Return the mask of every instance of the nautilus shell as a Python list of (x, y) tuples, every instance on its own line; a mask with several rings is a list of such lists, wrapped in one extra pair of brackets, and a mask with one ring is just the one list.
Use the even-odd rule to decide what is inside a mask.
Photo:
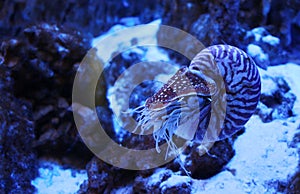
[(166, 140), (171, 148), (176, 148), (172, 141), (172, 136), (175, 134), (189, 140), (203, 142), (217, 141), (231, 136), (242, 128), (254, 112), (259, 101), (261, 86), (259, 73), (254, 61), (243, 51), (236, 47), (228, 45), (214, 45), (200, 51), (191, 62), (189, 66), (179, 69), (177, 73), (169, 79), (167, 83), (157, 92), (146, 100), (145, 104), (142, 109), (139, 109), (138, 127), (143, 131), (152, 129), (154, 137), (157, 143), (157, 149), (159, 152), (158, 143), (162, 140)]

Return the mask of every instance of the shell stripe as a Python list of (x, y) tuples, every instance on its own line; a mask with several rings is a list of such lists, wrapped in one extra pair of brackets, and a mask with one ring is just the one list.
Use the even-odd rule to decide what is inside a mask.
[(220, 73), (222, 75), (226, 90), (226, 98), (227, 102), (226, 115), (224, 123), (223, 131), (221, 135), (230, 134), (243, 126), (249, 119), (254, 112), (260, 97), (260, 86), (261, 88), (260, 77), (257, 68), (253, 60), (243, 51), (235, 47), (228, 45), (215, 45), (202, 50), (193, 60), (190, 66), (194, 66), (206, 73), (211, 77)]

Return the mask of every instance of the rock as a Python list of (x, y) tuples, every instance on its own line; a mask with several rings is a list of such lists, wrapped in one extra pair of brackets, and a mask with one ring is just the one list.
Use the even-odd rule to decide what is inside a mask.
[[(294, 175), (293, 175), (290, 177), (289, 178), (288, 183), (285, 190), (285, 193), (290, 193), (295, 194), (299, 192), (300, 190), (300, 164), (298, 164), (298, 168)], [(298, 154), (300, 157), (300, 143), (299, 145), (300, 139), (300, 124), (297, 129), (298, 132), (294, 135), (293, 140), (290, 144), (289, 146), (293, 148), (297, 148), (298, 150)]]
[[(197, 2), (192, 1), (188, 3), (178, 0), (170, 0), (163, 3), (164, 13), (162, 20), (162, 24), (169, 25), (179, 28), (195, 36), (206, 47), (211, 45), (223, 43), (237, 46), (244, 50), (260, 50), (247, 48), (247, 45), (255, 46), (259, 46), (261, 50), (259, 56), (256, 51), (252, 56), (258, 65), (265, 69), (270, 65), (276, 65), (287, 62), (289, 57), (289, 52), (285, 50), (287, 46), (291, 44), (291, 40), (286, 40), (291, 38), (291, 29), (285, 32), (279, 33), (280, 29), (274, 30), (268, 27), (264, 28), (263, 27), (255, 28), (254, 27), (270, 22), (268, 19), (270, 15), (279, 16), (274, 7), (277, 1), (272, 1), (272, 5), (269, 1), (255, 1), (251, 2), (245, 1), (230, 1), (225, 3), (207, 1)], [(158, 41), (162, 41), (169, 38), (169, 42), (173, 42), (178, 45), (193, 45), (193, 41), (185, 40), (183, 44), (181, 43), (182, 37), (178, 37), (174, 34), (167, 33), (167, 37), (162, 33), (158, 33)], [(270, 23), (272, 27), (287, 25), (290, 29), (292, 24), (287, 24), (284, 20), (289, 11), (283, 11), (279, 17), (283, 19), (279, 24), (275, 20)], [(169, 51), (170, 55), (174, 58), (181, 64), (187, 65), (189, 61)], [(261, 10), (261, 14), (257, 14), (257, 10)], [(203, 47), (197, 48), (198, 53)], [(246, 31), (252, 28), (254, 28), (252, 31)]]
[[(0, 51), (3, 58), (2, 64), (6, 69), (6, 74), (9, 74), (14, 81), (11, 87), (13, 92), (16, 97), (28, 100), (32, 104), (33, 120), (34, 118), (36, 139), (33, 144), (37, 150), (39, 155), (54, 155), (68, 162), (73, 161), (66, 158), (69, 156), (73, 157), (75, 153), (80, 153), (82, 160), (80, 165), (85, 165), (84, 158), (89, 159), (92, 155), (80, 139), (73, 121), (73, 116), (70, 110), (73, 79), (75, 75), (78, 64), (83, 58), (90, 45), (88, 38), (82, 36), (79, 32), (44, 23), (39, 25), (29, 27), (24, 30), (24, 38), (10, 40), (2, 42)], [(74, 161), (73, 164), (78, 166), (78, 161)]]
[[(252, 1), (242, 0), (240, 2), (240, 9), (238, 13), (238, 17), (241, 24), (245, 29), (251, 28), (262, 25), (266, 22), (266, 17), (269, 12), (270, 8), (270, 4), (269, 1), (264, 1), (256, 0)], [(259, 13), (261, 14), (256, 14)]]
[(112, 190), (119, 187), (124, 186), (129, 182), (134, 179), (136, 172), (134, 171), (130, 171), (121, 169), (111, 166), (107, 164), (95, 157), (87, 164), (88, 179), (88, 183), (86, 183), (82, 184), (81, 188), (78, 193), (86, 193), (90, 194), (95, 193), (111, 193)]
[(164, 2), (163, 6), (164, 8), (164, 13), (162, 19), (162, 24), (169, 25), (179, 28), (193, 35), (199, 39), (205, 46), (209, 46), (214, 44), (226, 42), (228, 44), (239, 45), (239, 40), (242, 36), (242, 32), (238, 25), (237, 20), (237, 15), (239, 8), (239, 1), (216, 2), (210, 1), (191, 1), (187, 4), (186, 1), (176, 0), (169, 0)]
[(265, 122), (271, 122), (273, 119), (272, 114), (273, 110), (272, 108), (268, 108), (267, 106), (260, 102), (259, 102), (256, 110), (256, 114), (258, 114), (262, 121)]
[(291, 177), (287, 186), (285, 190), (283, 191), (286, 193), (296, 194), (299, 193), (300, 189), (300, 171), (298, 168), (298, 171)]
[[(109, 107), (114, 113), (118, 120), (122, 122), (122, 126), (113, 130), (118, 131), (117, 135), (113, 139), (118, 142), (129, 147), (134, 147), (137, 145), (140, 147), (149, 147), (149, 144), (140, 143), (146, 141), (154, 145), (153, 137), (141, 137), (132, 135), (127, 131), (132, 131), (135, 125), (129, 117), (128, 114), (124, 114), (124, 113), (141, 105), (147, 97), (153, 95), (155, 91), (159, 89), (162, 84), (157, 81), (151, 81), (160, 73), (167, 75), (174, 72), (175, 66), (174, 69), (170, 69), (165, 62), (150, 62), (144, 61), (146, 53), (154, 47), (146, 47), (142, 49), (134, 49), (116, 56), (111, 61), (109, 66), (104, 71), (104, 75), (106, 86), (108, 89), (107, 97), (108, 101), (108, 105), (103, 105), (103, 107)], [(137, 114), (132, 116), (136, 118)], [(121, 143), (119, 138), (123, 139)], [(140, 73), (142, 72), (148, 72), (146, 73)]]
[(134, 181), (133, 190), (134, 192), (141, 193), (149, 193), (149, 191), (156, 193), (160, 193), (161, 192), (161, 188), (160, 187), (161, 183), (165, 181), (172, 176), (173, 172), (171, 170), (167, 169), (158, 169), (155, 171), (151, 173), (154, 173), (149, 176), (137, 176)]
[(231, 159), (234, 156), (235, 152), (232, 146), (233, 146), (233, 139), (226, 139), (224, 140), (215, 142), (212, 148), (206, 151), (208, 152), (200, 156), (197, 147), (200, 144), (194, 143), (190, 146), (192, 147), (188, 147), (184, 153), (185, 157), (184, 165), (187, 170), (191, 173), (191, 177), (195, 178), (196, 179), (206, 179), (211, 177), (222, 171), (226, 165)]
[(26, 26), (43, 22), (50, 23), (55, 23), (87, 34), (98, 35), (103, 32), (108, 30), (113, 25), (119, 22), (119, 19), (125, 17), (134, 16), (138, 17), (141, 23), (146, 23), (158, 18), (161, 14), (159, 0), (148, 2), (137, 2), (133, 0), (115, 1), (94, 1), (84, 0), (79, 2), (75, 1), (69, 1), (63, 2), (56, 0), (50, 2), (43, 0), (30, 0), (28, 1), (8, 1), (1, 3), (0, 17), (1, 21), (0, 26), (1, 36), (0, 40), (14, 36), (18, 36)]
[[(256, 0), (251, 2), (243, 0), (239, 1), (216, 2), (208, 1), (203, 1), (199, 2), (193, 1), (188, 2), (179, 0), (169, 0), (162, 3), (164, 10), (162, 20), (162, 24), (173, 26), (181, 29), (193, 35), (201, 41), (206, 47), (215, 44), (224, 43), (237, 46), (243, 50), (247, 50), (246, 46), (250, 43), (260, 46), (264, 52), (268, 55), (270, 64), (275, 65), (287, 62), (289, 55), (287, 49), (292, 45), (299, 45), (299, 41), (297, 41), (297, 33), (299, 29), (297, 25), (299, 14), (297, 10), (298, 5), (297, 1), (284, 2), (276, 0), (272, 1), (265, 0), (261, 1)], [(248, 30), (256, 28), (258, 26), (265, 26), (265, 31), (269, 33), (261, 40), (249, 41), (249, 34)], [(271, 39), (275, 40), (276, 37), (281, 40), (275, 45), (270, 45)], [(269, 65), (262, 62), (258, 62), (262, 67)], [(175, 35), (170, 35), (170, 41), (174, 41)], [(186, 63), (186, 60), (179, 59), (179, 63)], [(165, 37), (158, 37), (158, 40), (167, 38)], [(180, 44), (179, 39), (175, 39), (178, 44)]]
[(32, 118), (31, 109), (32, 109), (30, 103), (17, 99), (11, 94), (0, 90), (1, 94), (0, 99), (0, 151), (1, 158), (0, 163), (0, 169), (1, 173), (0, 178), (0, 193), (32, 193), (36, 190), (31, 184), (31, 180), (35, 178), (38, 174), (37, 167), (37, 155), (32, 145), (35, 137), (34, 128), (34, 123)]
[(247, 32), (247, 34), (244, 38), (244, 42), (248, 44), (247, 49), (247, 53), (253, 58), (257, 65), (266, 70), (268, 66), (272, 65), (276, 65), (286, 63), (288, 60), (288, 52), (284, 50), (284, 48), (281, 43), (281, 41), (279, 38), (272, 35), (264, 28), (263, 27), (253, 28), (252, 30)]
[[(156, 170), (138, 171), (124, 170), (113, 167), (95, 158), (87, 166), (87, 170), (89, 175), (88, 184), (87, 186), (82, 185), (86, 192), (109, 192), (114, 189), (117, 189), (121, 187), (128, 187), (133, 180), (133, 191), (140, 193), (154, 192), (165, 193), (171, 193), (171, 191), (178, 193), (190, 193), (191, 191), (192, 179), (188, 177), (178, 163), (178, 159), (170, 163), (166, 164), (163, 170), (158, 168)], [(195, 146), (186, 157), (184, 165), (185, 165), (186, 169), (191, 171), (191, 176), (196, 179), (205, 179), (213, 176), (223, 170), (224, 166), (230, 161), (234, 154), (231, 143), (227, 140), (228, 145), (219, 142), (209, 151), (209, 155), (204, 155), (200, 157)], [(179, 180), (175, 184), (173, 179)], [(157, 174), (158, 170), (161, 173)]]
[(191, 193), (192, 189), (192, 180), (188, 177), (181, 176), (177, 175), (173, 175), (170, 177), (165, 181), (160, 184), (161, 189), (161, 193), (168, 194), (178, 193), (179, 194), (187, 194)]
[(280, 45), (286, 48), (291, 46), (292, 40), (298, 36), (292, 32), (296, 29), (295, 28), (294, 24), (297, 20), (296, 19), (299, 6), (299, 2), (297, 0), (285, 1), (276, 0), (268, 1), (269, 0), (257, 1), (259, 0), (251, 1), (241, 0), (240, 5), (240, 9), (238, 15), (239, 20), (242, 26), (246, 29), (252, 29), (258, 26), (264, 26), (273, 34), (281, 39)]
[(296, 98), (295, 94), (292, 93), (289, 86), (283, 77), (273, 77), (266, 75), (262, 76), (263, 81), (262, 92), (260, 100), (261, 102), (257, 108), (257, 113), (264, 122), (269, 122), (275, 119), (285, 119), (290, 117), (294, 115), (293, 110), (293, 108)]
[[(69, 66), (60, 64), (63, 62), (71, 64), (81, 61), (83, 56), (85, 55), (90, 46), (89, 39), (84, 37), (80, 32), (72, 31), (70, 29), (61, 27), (55, 25), (51, 25), (44, 23), (39, 25), (30, 27), (25, 29), (24, 33), (31, 45), (36, 49), (37, 53), (36, 55), (38, 58), (46, 63), (54, 60), (58, 61), (51, 67), (54, 68), (58, 68), (57, 71), (60, 70), (61, 72), (65, 71)], [(68, 59), (68, 62), (63, 61)]]
[[(157, 168), (149, 177), (149, 174), (145, 175), (138, 175), (134, 181), (133, 190), (134, 192), (143, 193), (153, 192), (162, 193), (191, 193), (193, 183), (198, 179), (206, 179), (211, 177), (222, 171), (224, 167), (230, 160), (234, 155), (234, 151), (232, 147), (232, 143), (236, 137), (241, 134), (236, 134), (232, 139), (228, 139), (221, 141), (216, 142), (214, 146), (208, 151), (208, 153), (201, 156), (198, 153), (198, 148), (199, 144), (193, 143), (190, 144), (183, 153), (183, 154), (171, 162), (167, 164), (162, 168)], [(186, 173), (183, 168), (182, 170), (182, 165), (191, 173), (189, 178)], [(182, 162), (179, 158), (185, 158)]]
[(191, 193), (192, 189), (192, 179), (186, 176), (175, 175), (172, 171), (162, 168), (164, 169), (158, 169), (150, 176), (146, 178), (144, 177), (139, 176), (135, 179), (133, 187), (133, 192), (140, 193), (165, 193), (163, 194), (172, 193)]
[[(33, 116), (32, 113), (32, 105), (29, 101), (17, 99), (12, 93), (15, 79), (13, 79), (11, 69), (16, 63), (16, 58), (11, 52), (10, 55), (12, 58), (7, 68), (4, 64), (4, 59), (0, 67), (0, 124), (0, 152), (1, 156), (0, 165), (0, 169), (1, 173), (0, 178), (0, 193), (32, 193), (36, 190), (31, 184), (31, 180), (35, 178), (38, 174), (36, 159), (37, 161), (37, 154), (32, 145), (35, 137)], [(12, 40), (10, 44), (18, 44), (16, 40)], [(12, 52), (14, 51), (13, 46), (10, 48)]]
[(253, 44), (249, 44), (247, 47), (247, 52), (253, 59), (259, 67), (266, 70), (269, 65), (270, 65), (269, 56), (268, 54), (264, 53), (262, 49), (257, 45)]

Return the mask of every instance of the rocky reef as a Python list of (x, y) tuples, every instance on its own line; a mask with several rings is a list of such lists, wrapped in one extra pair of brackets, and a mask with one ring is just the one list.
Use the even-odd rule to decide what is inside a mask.
[(37, 154), (32, 143), (35, 138), (33, 117), (31, 104), (23, 100), (17, 98), (11, 93), (7, 91), (11, 81), (10, 77), (6, 71), (1, 66), (0, 71), (1, 86), (0, 109), (0, 120), (1, 124), (0, 133), (0, 152), (1, 156), (0, 169), (1, 173), (0, 178), (0, 193), (31, 193), (36, 190), (30, 183), (32, 179), (37, 176)]
[[(87, 148), (82, 144), (76, 130), (72, 117), (72, 111), (70, 110), (71, 98), (72, 84), (76, 69), (76, 63), (79, 63), (85, 52), (90, 47), (88, 39), (83, 38), (78, 32), (65, 31), (54, 25), (43, 24), (24, 29), (23, 39), (12, 39), (2, 42), (1, 47), (1, 121), (1, 152), (3, 155), (3, 160), (1, 160), (1, 169), (2, 175), (1, 182), (5, 192), (26, 192), (31, 193), (35, 189), (29, 182), (38, 175), (37, 171), (38, 165), (37, 157), (54, 155), (59, 158), (62, 162), (69, 163), (74, 153), (79, 152), (85, 153), (82, 158), (88, 161), (91, 155)], [(83, 161), (72, 162), (73, 165), (86, 165)]]
[[(48, 193), (32, 182), (36, 178), (41, 177), (41, 161), (56, 161), (65, 168), (85, 169), (87, 176), (76, 193), (200, 193), (216, 191), (223, 192), (262, 192), (297, 193), (299, 189), (299, 165), (300, 157), (299, 136), (300, 92), (297, 86), (299, 81), (300, 15), (300, 1), (296, 0), (281, 1), (277, 0), (233, 1), (220, 2), (211, 0), (199, 1), (192, 0), (140, 1), (129, 0), (115, 1), (42, 1), (6, 1), (0, 2), (0, 93), (0, 151), (1, 155), (0, 170), (0, 193)], [(97, 50), (89, 50), (94, 46), (93, 41), (110, 36), (114, 32), (140, 24), (145, 24), (155, 20), (164, 25), (176, 27), (196, 37), (205, 47), (216, 44), (228, 44), (237, 46), (249, 54), (259, 67), (262, 83), (262, 93), (255, 114), (240, 132), (229, 138), (216, 141), (213, 147), (202, 155), (198, 154), (197, 143), (190, 142), (180, 156), (157, 168), (139, 171), (122, 169), (106, 163), (94, 155), (81, 139), (73, 119), (73, 114), (79, 114), (83, 126), (90, 127), (95, 121), (90, 116), (91, 108), (78, 104), (72, 104), (72, 88), (75, 75), (83, 58), (88, 56), (91, 63), (98, 65)], [(155, 147), (155, 141), (151, 135), (141, 136), (129, 133), (125, 128), (131, 124), (126, 115), (121, 113), (128, 103), (130, 108), (138, 107), (161, 87), (161, 83), (150, 81), (154, 76), (166, 79), (175, 73), (165, 63), (171, 64), (176, 70), (189, 64), (190, 60), (185, 56), (170, 49), (137, 46), (142, 40), (137, 36), (131, 39), (129, 44), (135, 48), (117, 55), (113, 53), (109, 62), (99, 79), (95, 96), (96, 109), (99, 120), (112, 140), (120, 145), (141, 150)], [(162, 28), (149, 35), (158, 42), (176, 42), (173, 47), (182, 47), (184, 53), (195, 55), (193, 48), (200, 50), (191, 39), (182, 39), (179, 34), (160, 33)], [(142, 63), (136, 71), (135, 79), (150, 79), (135, 86), (131, 86), (131, 76), (126, 74), (127, 69), (137, 63)], [(119, 111), (124, 127), (118, 126), (114, 118), (114, 107)], [(131, 92), (129, 102), (123, 100), (128, 92)], [(158, 61), (153, 68), (149, 62), (154, 59)], [(116, 83), (121, 75), (125, 81)], [(90, 78), (86, 78), (85, 82), (89, 88)], [(123, 160), (121, 154), (113, 160)], [(134, 87), (133, 91), (127, 89)], [(178, 41), (172, 41), (177, 37)], [(136, 120), (138, 115), (133, 116)]]

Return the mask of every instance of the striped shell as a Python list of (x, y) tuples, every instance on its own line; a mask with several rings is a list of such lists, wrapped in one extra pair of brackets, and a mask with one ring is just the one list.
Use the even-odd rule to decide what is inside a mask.
[[(201, 72), (215, 81), (219, 90), (215, 95), (219, 95), (215, 103), (220, 103), (219, 100), (226, 100), (226, 112), (224, 124), (221, 128), (219, 138), (222, 139), (230, 136), (240, 130), (253, 114), (259, 101), (261, 88), (261, 85), (259, 73), (255, 63), (245, 52), (236, 47), (228, 45), (215, 45), (201, 51), (192, 61), (189, 67), (190, 70), (196, 74)], [(223, 87), (225, 87), (226, 92), (225, 96), (221, 91)], [(223, 80), (217, 79), (220, 74)], [(221, 86), (222, 82), (225, 85)]]

